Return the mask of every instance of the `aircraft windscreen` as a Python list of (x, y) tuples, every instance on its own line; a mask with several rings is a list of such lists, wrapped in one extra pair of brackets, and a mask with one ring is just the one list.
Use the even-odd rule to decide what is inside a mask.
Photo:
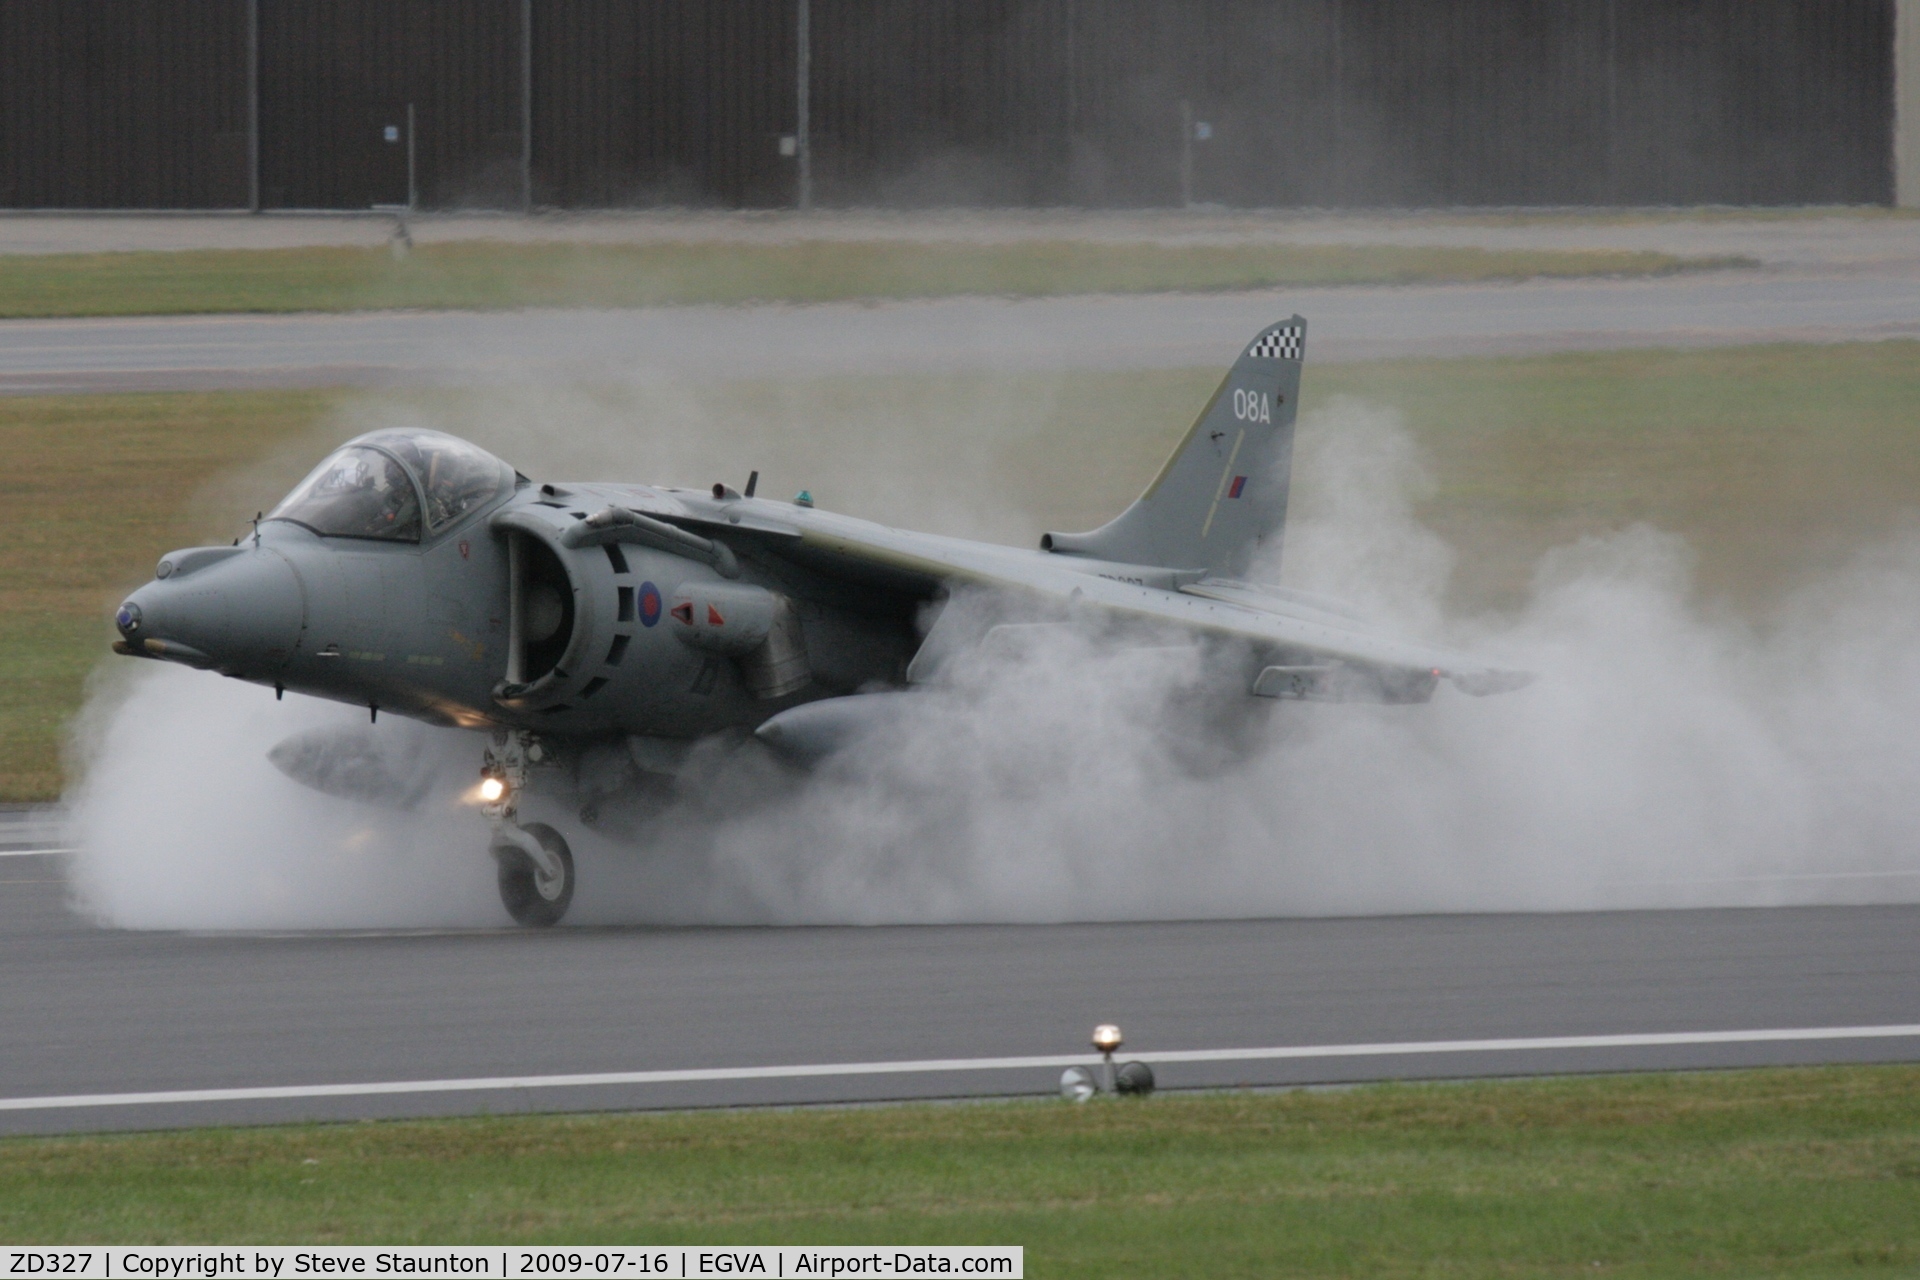
[(297, 522), (323, 535), (418, 542), (422, 534), (419, 507), (412, 479), (395, 459), (375, 449), (349, 446), (330, 456), (265, 518)]
[(368, 438), (404, 458), (419, 478), (423, 489), (428, 528), (436, 530), (476, 506), (485, 503), (511, 483), (513, 474), (507, 465), (484, 450), (456, 437), (428, 431), (387, 431)]

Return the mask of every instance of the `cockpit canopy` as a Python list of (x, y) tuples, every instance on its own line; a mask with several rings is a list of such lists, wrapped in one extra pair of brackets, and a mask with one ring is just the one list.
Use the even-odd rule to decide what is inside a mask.
[(386, 430), (359, 437), (329, 456), (265, 518), (299, 523), (324, 536), (419, 542), (424, 528), (430, 534), (512, 487), (516, 475), (511, 467), (478, 447), (452, 436), (428, 430)]

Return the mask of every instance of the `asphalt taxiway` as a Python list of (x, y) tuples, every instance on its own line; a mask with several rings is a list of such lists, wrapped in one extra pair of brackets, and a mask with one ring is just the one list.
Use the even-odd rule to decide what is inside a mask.
[(1460, 356), (1639, 347), (1859, 340), (1920, 336), (1920, 280), (1906, 272), (1748, 271), (1637, 279), (1013, 299), (972, 297), (878, 303), (497, 312), (377, 312), (328, 315), (168, 317), (0, 321), (0, 391), (18, 394), (125, 390), (554, 383), (1004, 370), (1108, 370), (1216, 366), (1262, 325), (1297, 311), (1308, 317), (1310, 359), (1321, 363), (1394, 356)]
[[(1651, 277), (1018, 299), (983, 297), (806, 305), (680, 306), (638, 309), (160, 317), (0, 321), (0, 393), (192, 388), (371, 386), (936, 372), (979, 368), (1048, 370), (1215, 366), (1260, 326), (1298, 310), (1310, 318), (1309, 358), (1317, 363), (1391, 356), (1458, 356), (1608, 348), (1847, 340), (1920, 336), (1920, 220), (1832, 211), (1783, 216), (1697, 216), (1649, 211), (1597, 218), (1150, 212), (1101, 214), (1011, 210), (938, 213), (704, 214), (666, 212), (522, 218), (435, 216), (414, 221), (421, 242), (471, 240), (758, 244), (810, 239), (1152, 243), (1171, 245), (1432, 245), (1495, 251), (1606, 249), (1752, 262), (1757, 266)], [(367, 217), (14, 217), (0, 218), (0, 254), (383, 243), (391, 223)]]

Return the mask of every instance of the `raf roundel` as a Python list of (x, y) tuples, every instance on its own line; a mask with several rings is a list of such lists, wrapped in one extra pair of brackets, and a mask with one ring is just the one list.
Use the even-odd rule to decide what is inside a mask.
[(642, 582), (638, 600), (640, 620), (645, 627), (652, 627), (659, 621), (662, 611), (662, 598), (658, 589), (652, 582)]

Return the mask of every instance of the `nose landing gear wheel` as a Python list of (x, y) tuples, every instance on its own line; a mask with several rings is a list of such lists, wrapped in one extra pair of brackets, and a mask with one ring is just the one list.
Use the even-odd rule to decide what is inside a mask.
[(530, 823), (521, 828), (544, 848), (555, 869), (542, 868), (526, 851), (510, 843), (497, 842), (491, 850), (497, 862), (499, 892), (504, 906), (516, 923), (532, 928), (555, 925), (566, 913), (575, 890), (575, 866), (567, 843), (557, 831), (543, 823)]

